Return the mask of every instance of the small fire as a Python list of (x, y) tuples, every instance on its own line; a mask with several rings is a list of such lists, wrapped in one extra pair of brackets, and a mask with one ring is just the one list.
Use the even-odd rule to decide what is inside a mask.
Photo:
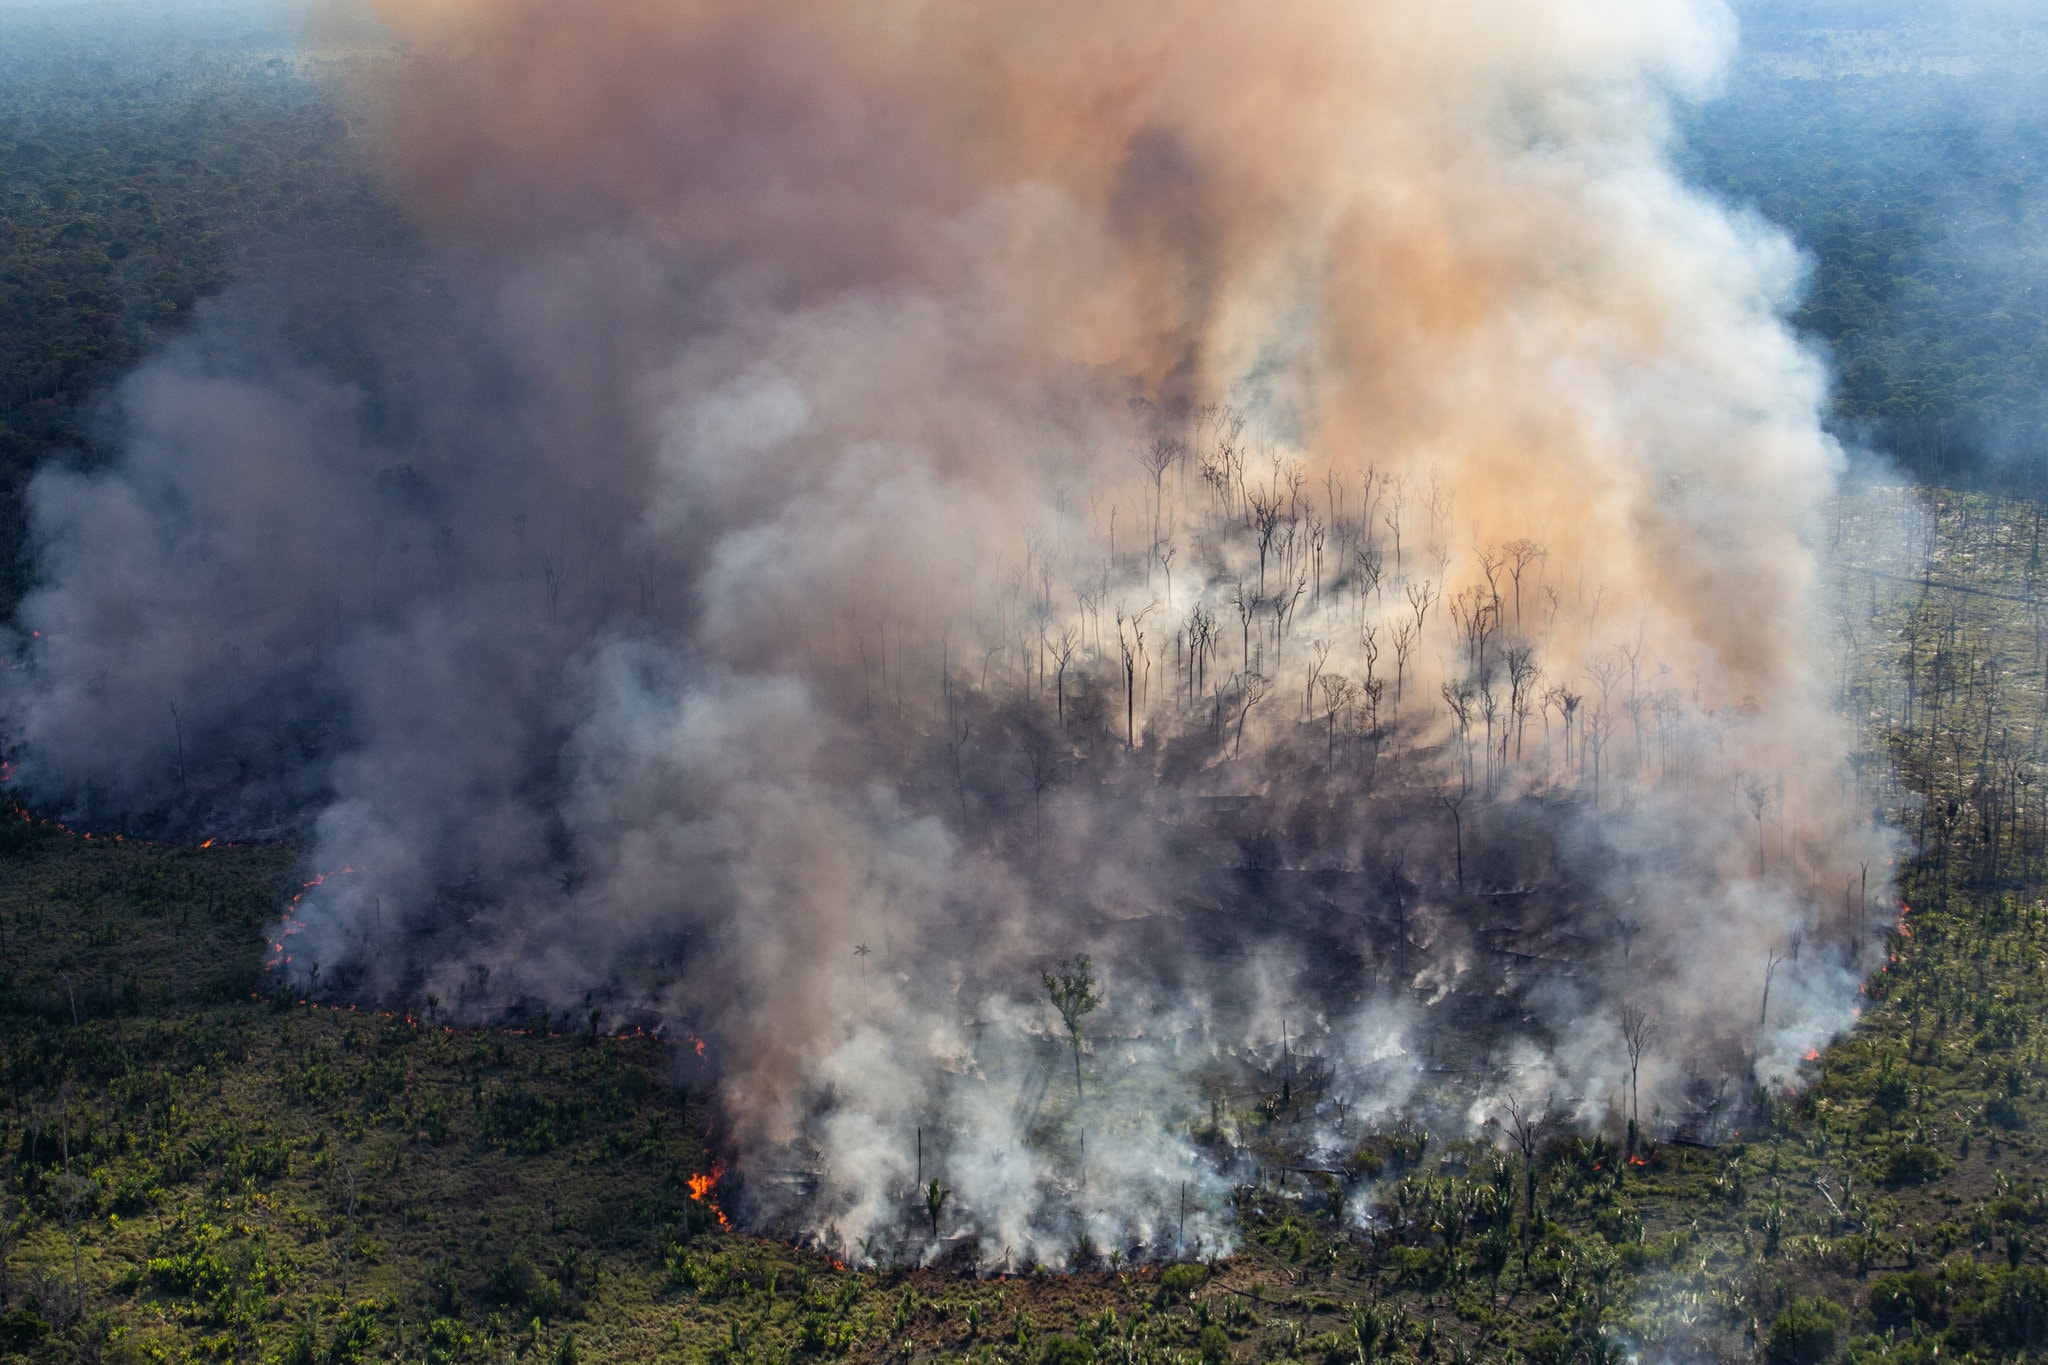
[(706, 1046), (704, 1041), (700, 1038), (692, 1038), (695, 1054), (700, 1058), (704, 1057)]
[(727, 1228), (731, 1226), (726, 1216), (714, 1200), (709, 1197), (724, 1174), (722, 1166), (714, 1165), (708, 1173), (692, 1175), (686, 1179), (692, 1201), (703, 1203), (716, 1218), (720, 1228)]
[(1804, 1060), (1809, 1061), (1813, 1061), (1818, 1060), (1820, 1054), (1817, 1049), (1809, 1049), (1804, 1056)]
[(1644, 1167), (1648, 1165), (1647, 1160), (1640, 1156), (1632, 1156), (1628, 1158), (1628, 1164), (1637, 1167)]

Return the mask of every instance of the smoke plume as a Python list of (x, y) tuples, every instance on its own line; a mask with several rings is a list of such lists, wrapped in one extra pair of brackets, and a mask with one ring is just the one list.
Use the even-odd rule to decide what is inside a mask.
[[(751, 1221), (835, 1245), (1067, 1263), (1077, 1247), (1227, 1246), (1230, 1186), (1275, 1151), (1332, 1152), (1404, 1114), (1459, 1129), (1509, 1095), (1547, 1100), (1588, 1128), (1620, 1119), (1624, 1002), (1661, 1016), (1641, 1085), (1668, 1125), (1718, 1121), (1721, 1089), (1779, 1082), (1848, 1016), (1871, 897), (1842, 890), (1880, 843), (1843, 795), (1847, 739), (1819, 675), (1813, 522), (1841, 463), (1817, 422), (1827, 378), (1781, 321), (1802, 269), (1785, 239), (1687, 189), (1668, 165), (1672, 101), (1707, 96), (1736, 34), (1708, 0), (1536, 0), (827, 6), (711, 0), (392, 0), (377, 7), (399, 53), (341, 93), (418, 229), (417, 248), (364, 274), (283, 285), (286, 305), (228, 304), (120, 390), (125, 456), (105, 471), (44, 473), (32, 492), (42, 563), (6, 696), (25, 789), (78, 819), (181, 834), (298, 833), (325, 879), (279, 928), (279, 986), (345, 999), (433, 999), (451, 1018), (670, 1028), (688, 1081), (713, 1086)], [(1102, 1003), (1067, 1030), (1042, 981), (1085, 955)], [(286, 345), (278, 309), (330, 318), (319, 356)], [(916, 1180), (954, 1192), (927, 1221)]]

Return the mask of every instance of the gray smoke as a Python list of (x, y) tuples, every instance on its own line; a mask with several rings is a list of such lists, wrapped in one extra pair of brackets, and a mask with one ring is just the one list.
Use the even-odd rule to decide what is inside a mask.
[[(1688, 191), (1668, 169), (1668, 101), (1709, 89), (1733, 28), (1710, 3), (1321, 4), (1192, 20), (1172, 4), (903, 7), (890, 25), (787, 5), (490, 2), (393, 8), (406, 49), (357, 93), (394, 184), (421, 216), (421, 248), (365, 280), (299, 285), (340, 361), (293, 357), (255, 306), (229, 303), (121, 387), (126, 454), (107, 471), (45, 473), (31, 495), (44, 556), (6, 696), (26, 790), (72, 818), (182, 835), (297, 833), (324, 880), (279, 929), (278, 985), (352, 1000), (426, 999), (472, 1022), (552, 1011), (700, 1037), (754, 1223), (937, 1255), (910, 1184), (921, 1172), (955, 1191), (939, 1236), (971, 1238), (980, 1261), (1069, 1261), (1076, 1246), (1227, 1247), (1230, 1185), (1260, 1160), (1247, 1086), (1287, 1088), (1282, 1146), (1325, 1154), (1402, 1115), (1481, 1123), (1505, 1093), (1548, 1097), (1589, 1127), (1617, 1121), (1623, 1000), (1663, 1016), (1643, 1090), (1684, 1122), (1711, 1121), (1716, 1085), (1780, 1082), (1848, 1017), (1864, 937), (1842, 879), (1883, 852), (1844, 794), (1846, 731), (1830, 710), (1816, 620), (1816, 519), (1840, 465), (1817, 420), (1825, 380), (1779, 320), (1800, 279), (1788, 244)], [(1080, 1076), (1040, 974), (1084, 954), (1099, 973)]]

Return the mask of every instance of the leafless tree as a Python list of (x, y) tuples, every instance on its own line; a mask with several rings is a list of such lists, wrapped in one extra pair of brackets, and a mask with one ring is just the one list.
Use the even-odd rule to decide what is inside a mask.
[(1390, 491), (1384, 500), (1383, 522), (1392, 534), (1395, 556), (1395, 577), (1397, 584), (1405, 577), (1402, 565), (1402, 522), (1407, 499), (1407, 484), (1405, 478), (1393, 478), (1389, 486)]
[(1240, 753), (1245, 724), (1250, 711), (1265, 698), (1270, 689), (1270, 681), (1256, 672), (1245, 672), (1236, 681), (1238, 712), (1235, 739), (1233, 746), (1233, 759)]
[(1385, 686), (1384, 679), (1373, 678), (1356, 691), (1355, 700), (1364, 708), (1363, 732), (1369, 746), (1369, 764), (1367, 776), (1367, 788), (1369, 792), (1376, 771), (1379, 742), (1382, 734), (1379, 718), (1379, 708)]
[[(1502, 700), (1489, 679), (1479, 694), (1479, 704), (1486, 728), (1486, 792), (1490, 798), (1494, 791), (1496, 747), (1501, 750), (1501, 764), (1505, 763), (1506, 736), (1509, 728), (1505, 721)], [(1501, 736), (1500, 743), (1496, 746), (1495, 735)]]
[(1604, 755), (1613, 730), (1613, 716), (1603, 702), (1585, 713), (1580, 724), (1580, 740), (1582, 752), (1590, 754), (1593, 789), (1592, 794), (1594, 807), (1599, 808), (1602, 798), (1601, 780), (1604, 766)]
[(1313, 717), (1318, 678), (1326, 665), (1332, 646), (1327, 640), (1315, 639), (1310, 642), (1311, 658), (1308, 668), (1304, 696), (1304, 718)]
[(1497, 628), (1498, 616), (1496, 601), (1488, 589), (1475, 585), (1454, 595), (1448, 604), (1451, 615), (1466, 643), (1468, 670), (1475, 679), (1486, 678), (1485, 644)]
[(1151, 604), (1134, 616), (1126, 618), (1121, 607), (1117, 610), (1116, 621), (1119, 655), (1126, 684), (1127, 744), (1135, 748), (1135, 697), (1139, 664), (1144, 654), (1143, 618), (1154, 608)]
[(1744, 779), (1742, 790), (1744, 798), (1749, 806), (1756, 825), (1758, 844), (1758, 876), (1762, 878), (1766, 870), (1766, 844), (1764, 832), (1764, 816), (1772, 801), (1772, 793), (1770, 787), (1758, 777), (1751, 776)]
[(94, 1191), (95, 1183), (90, 1178), (71, 1172), (69, 1165), (68, 1119), (71, 1088), (68, 1081), (59, 1093), (62, 1170), (57, 1183), (64, 1213), (66, 1233), (71, 1245), (74, 1264), (74, 1317), (82, 1317), (85, 1300), (82, 1282), (82, 1263), (77, 1226), (79, 1211)]
[(1334, 741), (1338, 715), (1353, 704), (1359, 694), (1358, 686), (1343, 674), (1324, 673), (1317, 679), (1322, 695), (1328, 734), (1328, 746), (1327, 761), (1334, 764)]
[(1228, 599), (1236, 609), (1241, 624), (1244, 672), (1253, 671), (1249, 645), (1249, 626), (1261, 603), (1261, 595), (1255, 592), (1248, 592), (1243, 580), (1235, 580), (1229, 592)]
[(1190, 611), (1185, 632), (1188, 647), (1189, 701), (1192, 706), (1206, 685), (1208, 658), (1214, 651), (1217, 624), (1215, 616), (1197, 603)]
[(1462, 846), (1462, 825), (1461, 808), (1468, 795), (1468, 788), (1462, 784), (1455, 796), (1447, 793), (1440, 796), (1439, 801), (1451, 816), (1454, 827), (1455, 869), (1458, 888), (1462, 892), (1465, 886)]
[(1396, 924), (1396, 981), (1404, 986), (1407, 980), (1406, 963), (1406, 933), (1405, 916), (1407, 884), (1403, 876), (1407, 849), (1403, 847), (1386, 856), (1387, 892), (1394, 904)]
[(1292, 616), (1307, 588), (1307, 574), (1303, 571), (1295, 573), (1291, 588), (1283, 589), (1276, 594), (1271, 603), (1274, 616), (1275, 632), (1275, 667), (1276, 673), (1280, 667), (1284, 637)]
[(1554, 1123), (1552, 1097), (1546, 1096), (1540, 1104), (1511, 1095), (1502, 1100), (1508, 1135), (1523, 1159), (1525, 1196), (1522, 1244), (1523, 1274), (1527, 1274), (1533, 1236), (1533, 1213), (1536, 1184), (1534, 1162), (1538, 1149)]
[(1559, 714), (1563, 729), (1564, 766), (1567, 773), (1573, 769), (1573, 752), (1572, 741), (1574, 725), (1583, 697), (1562, 685), (1555, 685), (1546, 690), (1544, 697), (1546, 706), (1554, 708)]
[(1139, 454), (1139, 462), (1153, 482), (1153, 540), (1158, 543), (1163, 496), (1163, 476), (1185, 453), (1185, 444), (1174, 437), (1162, 435), (1155, 438), (1151, 446)]
[[(1534, 652), (1526, 646), (1515, 646), (1506, 650), (1503, 656), (1507, 665), (1510, 688), (1509, 706), (1513, 732), (1514, 758), (1519, 765), (1522, 755), (1522, 738), (1527, 718), (1534, 711), (1541, 670), (1534, 660)], [(1501, 755), (1504, 764), (1508, 758), (1507, 743), (1503, 738)]]
[(1547, 552), (1539, 543), (1526, 539), (1516, 539), (1501, 548), (1505, 555), (1513, 586), (1513, 595), (1517, 631), (1522, 631), (1522, 589), (1524, 573), (1531, 564), (1545, 557)]
[(1444, 482), (1440, 473), (1432, 470), (1428, 489), (1425, 495), (1425, 505), (1430, 514), (1432, 537), (1440, 542), (1445, 539), (1445, 530), (1453, 511), (1456, 497), (1455, 492)]
[(1407, 585), (1406, 596), (1414, 615), (1414, 625), (1416, 634), (1419, 639), (1426, 627), (1426, 616), (1431, 606), (1438, 600), (1440, 595), (1435, 589), (1432, 580), (1425, 580)]
[(552, 553), (543, 552), (540, 559), (540, 566), (547, 603), (550, 624), (555, 623), (558, 617), (560, 595), (570, 576), (570, 568), (565, 560), (557, 559)]
[(1767, 1025), (1769, 996), (1777, 967), (1785, 960), (1783, 954), (1773, 952), (1767, 955), (1767, 965), (1764, 977), (1759, 1026), (1760, 1033)]
[(1441, 684), (1439, 690), (1452, 714), (1457, 726), (1462, 752), (1462, 771), (1464, 784), (1469, 786), (1472, 774), (1470, 734), (1476, 696), (1475, 690), (1470, 682), (1460, 679)]
[(1420, 639), (1420, 632), (1413, 621), (1403, 621), (1397, 625), (1393, 636), (1397, 660), (1397, 671), (1394, 703), (1396, 724), (1398, 723), (1404, 688), (1406, 665)]
[(1306, 519), (1308, 544), (1311, 560), (1311, 577), (1314, 587), (1312, 602), (1319, 604), (1323, 577), (1323, 561), (1328, 525), (1311, 510)]
[(1034, 728), (1026, 730), (1019, 759), (1013, 766), (1030, 787), (1033, 803), (1035, 845), (1042, 840), (1042, 797), (1056, 779), (1059, 762), (1053, 742), (1050, 737)]
[(1063, 733), (1065, 728), (1064, 711), (1064, 680), (1071, 665), (1078, 642), (1078, 634), (1074, 628), (1068, 626), (1048, 642), (1048, 647), (1055, 669), (1057, 717)]
[(1215, 445), (1212, 453), (1202, 455), (1199, 460), (1199, 472), (1222, 502), (1226, 516), (1233, 515), (1237, 499), (1243, 488), (1243, 452), (1240, 442), (1246, 423), (1245, 415), (1235, 408), (1225, 407), (1213, 413), (1211, 421), (1215, 436)]
[(1251, 525), (1255, 535), (1259, 562), (1259, 597), (1265, 597), (1267, 566), (1275, 538), (1284, 519), (1283, 502), (1278, 488), (1249, 494), (1248, 508)]
[(1657, 1017), (1637, 1004), (1626, 1000), (1620, 1004), (1618, 1024), (1629, 1057), (1630, 1079), (1630, 1115), (1627, 1134), (1627, 1154), (1632, 1156), (1637, 1149), (1639, 1133), (1639, 1071), (1641, 1063), (1656, 1035), (1659, 1025)]
[(1611, 737), (1613, 718), (1609, 703), (1612, 690), (1622, 671), (1621, 660), (1609, 655), (1600, 655), (1587, 664), (1585, 671), (1599, 691), (1599, 702), (1586, 716), (1582, 729), (1582, 743), (1590, 749), (1593, 763), (1594, 803), (1599, 806), (1604, 753), (1607, 741)]
[(1384, 570), (1384, 555), (1369, 543), (1353, 550), (1353, 561), (1358, 589), (1359, 604), (1361, 609), (1368, 594), (1377, 596), (1380, 591)]

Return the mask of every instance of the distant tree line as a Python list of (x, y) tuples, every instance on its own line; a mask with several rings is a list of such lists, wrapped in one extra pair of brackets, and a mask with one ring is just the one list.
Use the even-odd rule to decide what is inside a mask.
[(2040, 117), (2048, 95), (2035, 87), (1926, 74), (1794, 79), (1752, 71), (1737, 78), (1723, 97), (1692, 112), (1686, 128), (1686, 168), (1698, 184), (1756, 210), (1791, 233), (1813, 260), (1808, 292), (1793, 320), (1829, 352), (1837, 373), (1833, 421), (1845, 439), (1888, 455), (1921, 481), (1947, 486), (1992, 488), (2038, 496), (2048, 492), (2048, 129)]
[(198, 301), (238, 282), (321, 268), (358, 251), (380, 249), (400, 231), (398, 219), (354, 157), (346, 131), (311, 72), (285, 56), (168, 50), (117, 61), (62, 46), (24, 50), (0, 44), (0, 605), (11, 610), (32, 572), (21, 494), (35, 469), (59, 452), (93, 463), (117, 437), (95, 414), (92, 399), (122, 372), (184, 326)]

